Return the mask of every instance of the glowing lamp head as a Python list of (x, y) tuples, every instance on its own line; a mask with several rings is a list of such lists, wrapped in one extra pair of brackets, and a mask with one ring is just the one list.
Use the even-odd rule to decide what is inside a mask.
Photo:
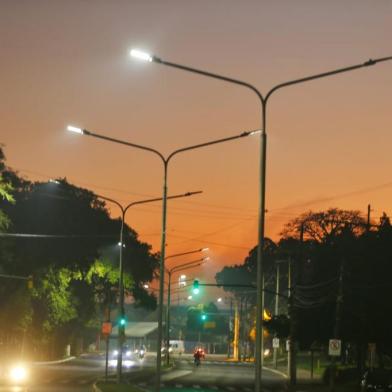
[(249, 132), (249, 136), (250, 136), (261, 133), (263, 131), (260, 129), (256, 129), (258, 130), (254, 130)]
[(68, 131), (79, 134), (84, 134), (83, 128), (82, 130), (81, 128), (70, 125), (68, 125), (67, 128)]
[(153, 60), (153, 56), (150, 54), (146, 52), (136, 49), (132, 49), (130, 52), (130, 56), (137, 59), (149, 62), (152, 62)]

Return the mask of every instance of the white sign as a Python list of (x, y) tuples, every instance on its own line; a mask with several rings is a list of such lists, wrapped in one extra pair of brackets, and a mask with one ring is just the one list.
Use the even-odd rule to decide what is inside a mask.
[(273, 338), (272, 343), (273, 348), (279, 348), (280, 344), (279, 343), (279, 338)]
[(286, 341), (286, 351), (290, 351), (290, 341), (288, 338)]
[(337, 339), (330, 339), (329, 342), (329, 355), (332, 356), (340, 356), (341, 354), (341, 340)]

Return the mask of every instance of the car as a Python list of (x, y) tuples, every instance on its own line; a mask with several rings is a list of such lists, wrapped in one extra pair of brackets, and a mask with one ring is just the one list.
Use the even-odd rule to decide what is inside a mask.
[[(136, 358), (135, 352), (134, 354), (128, 345), (124, 345), (122, 349), (122, 362), (123, 366), (128, 367), (130, 367), (134, 365)], [(119, 353), (118, 349), (114, 349), (111, 353), (111, 358), (109, 362), (109, 366), (114, 367), (116, 367), (119, 355)]]
[(377, 368), (373, 369), (368, 369), (364, 374), (361, 381), (361, 392), (366, 392), (370, 391), (375, 392), (383, 392), (392, 391), (392, 370), (386, 369)]
[(10, 385), (17, 386), (25, 385), (29, 380), (29, 371), (28, 366), (24, 363), (20, 361), (12, 361), (6, 364), (3, 363), (0, 370), (0, 377), (1, 381), (5, 383)]

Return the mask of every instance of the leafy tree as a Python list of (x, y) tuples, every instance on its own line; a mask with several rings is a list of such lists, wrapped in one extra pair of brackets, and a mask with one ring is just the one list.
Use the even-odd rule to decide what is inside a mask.
[[(61, 353), (61, 346), (79, 337), (88, 329), (98, 331), (102, 309), (97, 303), (114, 303), (118, 294), (118, 261), (119, 249), (117, 245), (121, 224), (120, 219), (111, 219), (105, 203), (99, 200), (91, 191), (73, 186), (64, 179), (60, 181), (60, 185), (51, 183), (33, 183), (20, 177), (5, 165), (0, 158), (1, 173), (7, 184), (12, 185), (16, 204), (12, 205), (7, 200), (0, 201), (1, 210), (9, 216), (9, 228), (14, 237), (1, 237), (0, 256), (0, 269), (5, 273), (25, 276), (34, 275), (34, 289), (30, 291), (26, 289), (25, 283), (10, 281), (0, 287), (2, 314), (5, 318), (16, 320), (11, 326), (7, 325), (7, 331), (0, 329), (0, 333), (19, 335), (29, 329), (30, 339), (37, 347), (52, 347), (50, 355)], [(132, 295), (138, 305), (153, 308), (156, 304), (156, 297), (148, 294), (141, 284), (152, 279), (158, 263), (158, 255), (151, 252), (151, 246), (138, 240), (137, 233), (125, 224), (124, 242), (126, 247), (123, 254), (124, 270), (124, 281), (127, 295)], [(8, 185), (1, 188), (7, 192), (11, 189)]]
[(285, 227), (281, 234), (285, 238), (299, 238), (301, 231), (311, 240), (321, 243), (329, 242), (338, 236), (345, 230), (349, 230), (355, 234), (360, 234), (364, 232), (366, 225), (366, 223), (359, 211), (343, 210), (336, 208), (331, 208), (326, 211), (316, 212), (309, 211), (290, 221)]

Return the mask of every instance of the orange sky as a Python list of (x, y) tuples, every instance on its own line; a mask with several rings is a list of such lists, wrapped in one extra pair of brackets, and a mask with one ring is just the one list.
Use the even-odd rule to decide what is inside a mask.
[[(135, 62), (128, 58), (130, 47), (146, 48), (162, 58), (248, 81), (264, 92), (280, 82), (363, 62), (370, 58), (392, 55), (392, 4), (389, 0), (309, 1), (134, 1), (116, 0), (24, 1), (2, 0), (0, 4), (1, 70), (0, 74), (1, 124), (0, 142), (4, 143), (8, 164), (29, 178), (43, 180), (53, 177), (67, 177), (71, 182), (124, 202), (160, 196), (162, 191), (162, 170), (158, 159), (148, 153), (65, 132), (65, 126), (70, 123), (118, 138), (153, 147), (166, 154), (177, 148), (236, 134), (260, 126), (260, 108), (256, 97), (246, 89), (157, 65)], [(276, 239), (285, 222), (309, 208), (317, 210), (333, 206), (365, 211), (368, 203), (372, 205), (374, 219), (384, 211), (391, 213), (392, 66), (391, 62), (362, 70), (281, 90), (270, 99), (268, 114), (267, 222), (266, 234)], [(257, 241), (257, 218), (259, 139), (254, 137), (187, 153), (172, 160), (169, 172), (169, 194), (203, 189), (202, 196), (169, 202), (167, 255), (210, 246), (211, 263), (189, 274), (210, 281), (223, 265), (241, 262)], [(136, 229), (142, 239), (159, 248), (161, 217), (160, 204), (136, 207), (129, 211), (127, 222)], [(113, 206), (113, 215), (119, 214)]]

